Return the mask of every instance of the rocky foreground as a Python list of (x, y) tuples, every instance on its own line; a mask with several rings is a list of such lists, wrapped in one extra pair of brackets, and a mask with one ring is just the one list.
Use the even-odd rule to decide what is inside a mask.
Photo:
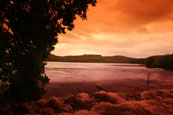
[(52, 97), (48, 99), (41, 99), (35, 102), (29, 103), (22, 103), (18, 104), (14, 103), (2, 104), (0, 106), (0, 114), (3, 115), (9, 114), (22, 115), (24, 114), (31, 115), (39, 114), (44, 115), (56, 115), (54, 114), (63, 115), (161, 115), (169, 115), (173, 114), (173, 89), (169, 90), (161, 90), (145, 91), (139, 94), (130, 95), (126, 95), (121, 93), (114, 93), (101, 91), (93, 94), (94, 95), (85, 94), (87, 93), (82, 93), (65, 98)]

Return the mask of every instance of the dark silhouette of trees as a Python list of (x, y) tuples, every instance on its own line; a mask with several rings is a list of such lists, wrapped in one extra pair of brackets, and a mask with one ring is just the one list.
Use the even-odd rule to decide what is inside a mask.
[(90, 4), (94, 6), (97, 0), (1, 0), (0, 3), (0, 78), (1, 82), (7, 86), (5, 91), (7, 95), (11, 97), (21, 101), (34, 100), (38, 99), (45, 93), (44, 86), (49, 82), (49, 78), (45, 75), (44, 70), (45, 61), (50, 53), (54, 49), (54, 45), (58, 42), (56, 37), (61, 33), (65, 34), (65, 30), (71, 30), (75, 27), (73, 22), (76, 18), (76, 15), (80, 16), (83, 20), (87, 18), (86, 13)]
[(148, 59), (147, 57), (146, 63), (146, 67), (151, 68), (152, 67), (155, 60), (154, 57), (149, 57)]
[(159, 56), (155, 56), (147, 58), (146, 63), (146, 67), (151, 68), (162, 68), (168, 70), (173, 70), (173, 54), (171, 55), (167, 55)]
[(160, 67), (168, 70), (173, 70), (173, 54), (171, 55), (165, 55), (160, 61)]

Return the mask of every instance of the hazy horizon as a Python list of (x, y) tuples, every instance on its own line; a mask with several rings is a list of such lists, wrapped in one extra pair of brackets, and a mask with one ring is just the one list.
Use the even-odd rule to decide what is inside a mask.
[[(145, 58), (153, 56), (157, 56), (166, 55), (173, 54), (173, 53), (168, 53), (170, 54), (163, 54), (157, 55), (153, 55), (145, 57), (135, 57), (123, 55), (109, 55), (95, 54), (83, 54), (69, 55), (63, 55), (53, 54), (53, 55), (65, 57), (66, 56), (77, 56), (90, 55), (100, 55), (105, 57), (108, 56), (121, 56), (133, 58)], [(51, 52), (51, 54), (52, 54), (52, 53)]]

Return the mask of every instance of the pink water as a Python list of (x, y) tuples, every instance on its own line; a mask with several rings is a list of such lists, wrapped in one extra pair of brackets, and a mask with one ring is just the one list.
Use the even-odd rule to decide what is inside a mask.
[(56, 96), (62, 97), (83, 92), (89, 93), (91, 94), (98, 91), (102, 90), (112, 92), (120, 92), (129, 93), (140, 92), (145, 90), (160, 89), (169, 89), (173, 88), (173, 71), (169, 71), (161, 69), (149, 69), (142, 65), (136, 64), (126, 64), (104, 63), (77, 63), (57, 62), (48, 62), (46, 66), (46, 74), (49, 76), (50, 80), (50, 84), (46, 86), (46, 89), (47, 93), (45, 97)]

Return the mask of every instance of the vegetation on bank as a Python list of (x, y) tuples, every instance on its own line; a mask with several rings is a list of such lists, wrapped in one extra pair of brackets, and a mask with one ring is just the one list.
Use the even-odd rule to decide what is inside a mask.
[(97, 92), (91, 95), (84, 93), (82, 93), (65, 98), (64, 99), (56, 97), (52, 97), (48, 99), (41, 99), (37, 101), (30, 103), (1, 103), (0, 106), (0, 114), (3, 115), (9, 114), (22, 115), (26, 114), (29, 115), (37, 114), (46, 115), (56, 115), (54, 114), (63, 115), (108, 115), (112, 114), (123, 115), (152, 115), (173, 114), (173, 90), (154, 90), (152, 91), (145, 91), (139, 94), (133, 94), (133, 95), (118, 93), (105, 92), (103, 91)]
[(173, 70), (173, 54), (169, 55), (157, 56), (153, 56), (146, 59), (146, 67), (151, 68), (161, 68), (169, 70)]
[(57, 56), (52, 54), (50, 55), (49, 56), (47, 61), (51, 61), (64, 62), (88, 62), (103, 63), (130, 63), (143, 64), (145, 63), (145, 59), (139, 58), (140, 59), (134, 58), (123, 56), (109, 56), (93, 55), (88, 55), (72, 56)]

